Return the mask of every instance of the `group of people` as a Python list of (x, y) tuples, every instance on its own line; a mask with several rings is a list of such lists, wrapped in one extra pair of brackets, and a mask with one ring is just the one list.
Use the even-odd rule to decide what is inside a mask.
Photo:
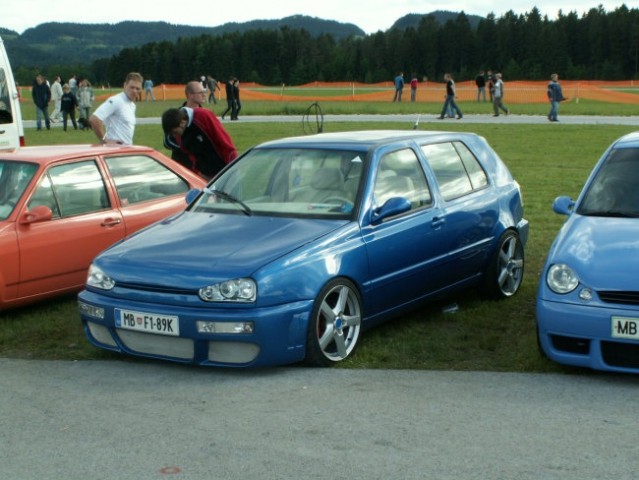
[[(486, 102), (486, 91), (488, 90), (493, 110), (493, 116), (497, 117), (502, 113), (509, 116), (510, 111), (503, 102), (505, 89), (501, 73), (494, 73), (489, 69), (486, 75), (482, 69), (475, 79), (477, 90), (477, 102)], [(450, 73), (445, 73), (444, 77), (446, 92), (441, 112), (437, 119), (452, 118), (463, 119), (463, 114), (456, 100), (457, 95), (453, 78)], [(558, 79), (558, 75), (553, 73), (548, 87), (547, 94), (551, 107), (548, 117), (549, 121), (557, 121), (559, 103), (567, 99), (563, 95)], [(403, 72), (399, 72), (394, 79), (394, 95), (391, 102), (401, 102), (405, 84)], [(417, 75), (413, 73), (410, 83), (411, 102), (415, 102), (418, 83)]]
[[(475, 83), (477, 87), (477, 102), (486, 101), (486, 88), (489, 92), (490, 100), (493, 106), (493, 117), (499, 117), (500, 111), (509, 116), (510, 110), (503, 104), (504, 92), (504, 84), (501, 73), (493, 73), (489, 70), (486, 77), (481, 70), (475, 79)], [(463, 118), (463, 114), (455, 101), (456, 96), (455, 87), (451, 74), (447, 73), (443, 76), (446, 83), (446, 92), (445, 101), (439, 119), (444, 119), (446, 116), (453, 117), (457, 114), (457, 119)], [(566, 100), (563, 94), (561, 86), (558, 80), (558, 74), (553, 73), (547, 89), (547, 96), (551, 106), (548, 116), (549, 121), (557, 122), (559, 103)]]
[[(164, 145), (172, 152), (171, 156), (174, 160), (207, 179), (211, 178), (237, 157), (237, 151), (228, 133), (212, 111), (202, 106), (207, 100), (208, 92), (198, 80), (186, 83), (185, 92), (186, 99), (181, 107), (168, 109), (162, 116), (162, 126), (164, 133)], [(123, 91), (110, 97), (96, 109), (88, 120), (100, 144), (115, 144), (132, 145), (136, 122), (136, 103), (143, 89), (144, 80), (140, 73), (132, 72), (126, 76), (123, 87)]]
[[(86, 79), (78, 80), (74, 74), (64, 85), (60, 76), (56, 76), (51, 85), (43, 75), (37, 75), (34, 81), (31, 92), (36, 109), (36, 124), (37, 130), (41, 130), (44, 122), (45, 129), (51, 129), (51, 122), (62, 122), (66, 132), (69, 118), (74, 128), (78, 130), (78, 122), (83, 130), (89, 128), (88, 120), (94, 99), (94, 95), (90, 82)], [(49, 115), (48, 109), (51, 102), (53, 102), (54, 108), (53, 113)], [(76, 121), (76, 110), (79, 110), (79, 117)]]

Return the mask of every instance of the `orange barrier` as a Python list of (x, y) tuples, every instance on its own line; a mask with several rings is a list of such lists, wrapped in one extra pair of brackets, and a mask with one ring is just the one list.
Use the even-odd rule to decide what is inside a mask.
[[(383, 82), (375, 84), (368, 84), (353, 82), (317, 82), (296, 86), (265, 86), (250, 82), (241, 83), (241, 99), (249, 101), (277, 101), (281, 102), (310, 101), (391, 102), (394, 92), (393, 82)], [(572, 100), (586, 99), (617, 103), (639, 104), (639, 81), (560, 81), (565, 97)], [(509, 104), (528, 103), (547, 103), (547, 81), (514, 81), (505, 83), (505, 102)], [(420, 83), (417, 90), (416, 102), (443, 102), (445, 91), (445, 83), (427, 81)], [(184, 100), (184, 85), (174, 84), (162, 84), (154, 88), (154, 94), (158, 100)], [(473, 80), (456, 83), (457, 98), (461, 101), (473, 101), (477, 99), (477, 90)], [(407, 85), (404, 89), (404, 101), (410, 101), (410, 87)], [(222, 84), (222, 90), (217, 92), (217, 99), (225, 100), (225, 92)], [(112, 94), (96, 95), (97, 101), (102, 101)], [(624, 89), (636, 90), (637, 93), (625, 92)], [(335, 90), (335, 95), (330, 94), (329, 90)], [(313, 88), (318, 90), (317, 94), (312, 93)]]

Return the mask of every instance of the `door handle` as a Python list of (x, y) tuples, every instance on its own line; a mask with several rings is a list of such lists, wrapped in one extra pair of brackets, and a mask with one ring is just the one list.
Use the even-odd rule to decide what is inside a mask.
[(123, 221), (119, 218), (106, 218), (101, 224), (101, 226), (106, 227), (111, 227), (119, 224)]
[(431, 226), (436, 229), (439, 228), (441, 228), (445, 223), (445, 217), (433, 217)]

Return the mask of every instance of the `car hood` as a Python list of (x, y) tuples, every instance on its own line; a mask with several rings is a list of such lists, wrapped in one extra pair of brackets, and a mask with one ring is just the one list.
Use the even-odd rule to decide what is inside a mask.
[(184, 287), (199, 286), (212, 280), (249, 276), (259, 268), (347, 223), (343, 220), (294, 219), (289, 218), (184, 212), (170, 217), (115, 245), (98, 256), (95, 262), (117, 281), (134, 283), (180, 285)]
[(563, 227), (552, 249), (549, 257), (550, 263), (565, 263), (577, 271), (581, 282), (595, 289), (618, 290), (636, 289), (636, 280), (639, 269), (639, 219), (623, 218), (590, 217), (573, 214)]

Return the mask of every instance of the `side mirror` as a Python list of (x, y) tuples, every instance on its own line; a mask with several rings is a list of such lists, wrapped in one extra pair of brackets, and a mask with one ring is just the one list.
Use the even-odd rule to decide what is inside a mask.
[(575, 203), (570, 197), (566, 196), (560, 196), (555, 199), (553, 203), (553, 211), (558, 214), (569, 215), (572, 213)]
[(186, 204), (189, 205), (200, 195), (201, 191), (200, 189), (192, 189), (187, 192), (187, 193), (185, 197)]
[(393, 197), (388, 200), (380, 207), (373, 211), (372, 224), (379, 224), (386, 218), (400, 214), (409, 211), (411, 208), (411, 204), (408, 199), (401, 197)]
[(29, 225), (29, 224), (51, 220), (53, 218), (53, 214), (52, 210), (48, 207), (43, 205), (38, 205), (30, 210), (23, 213), (20, 217), (18, 221), (19, 225)]

